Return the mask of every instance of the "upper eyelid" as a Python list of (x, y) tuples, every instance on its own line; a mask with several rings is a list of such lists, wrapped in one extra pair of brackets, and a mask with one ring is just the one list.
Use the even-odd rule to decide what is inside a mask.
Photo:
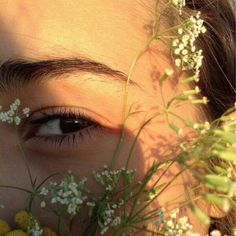
[(82, 116), (82, 118), (86, 119), (102, 127), (107, 128), (112, 130), (116, 130), (120, 128), (121, 127), (116, 127), (112, 122), (105, 117), (100, 115), (93, 111), (88, 110), (88, 109), (83, 107), (69, 106), (48, 106), (46, 107), (41, 107), (38, 109), (36, 109), (29, 114), (29, 117), (26, 117), (22, 118), (22, 121), (19, 127), (19, 129), (23, 129), (23, 127), (30, 123), (29, 122), (29, 121), (34, 119), (35, 120), (41, 117), (45, 116), (49, 116), (49, 112), (53, 114), (57, 114), (60, 115), (64, 113), (65, 114), (69, 112), (72, 114), (77, 115), (78, 117)]

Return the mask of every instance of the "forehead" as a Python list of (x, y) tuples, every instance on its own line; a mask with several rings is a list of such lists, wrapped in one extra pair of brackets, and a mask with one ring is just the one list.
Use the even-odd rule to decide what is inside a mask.
[(148, 26), (151, 22), (153, 18), (152, 12), (154, 1), (149, 0), (144, 2), (140, 0), (74, 0), (67, 1), (61, 0), (54, 1), (42, 0), (13, 0), (9, 1), (0, 1), (0, 60), (17, 57), (26, 57), (43, 59), (48, 57), (79, 56), (89, 57), (98, 61), (112, 66), (123, 71), (127, 71), (132, 61), (138, 52), (143, 46), (148, 37)]

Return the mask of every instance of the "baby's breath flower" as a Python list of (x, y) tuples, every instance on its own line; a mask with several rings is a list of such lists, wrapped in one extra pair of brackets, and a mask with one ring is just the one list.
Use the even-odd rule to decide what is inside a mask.
[(165, 236), (200, 236), (199, 234), (192, 231), (192, 226), (189, 222), (189, 221), (188, 217), (179, 215), (180, 213), (179, 209), (177, 208), (168, 213), (164, 218), (164, 215), (165, 209), (161, 208), (163, 209), (160, 209), (161, 222), (157, 222), (158, 224), (156, 225), (158, 230), (157, 233), (159, 233), (160, 226), (161, 224), (161, 228), (164, 233)]
[(96, 204), (93, 202), (87, 202), (87, 204), (86, 202), (87, 206), (94, 207)]
[[(60, 183), (52, 182), (49, 185), (48, 189), (44, 187), (41, 190), (39, 194), (42, 196), (47, 196), (50, 192), (51, 198), (51, 204), (59, 204), (63, 207), (65, 207), (68, 214), (72, 217), (74, 217), (79, 211), (82, 205), (86, 199), (87, 197), (82, 194), (86, 191), (87, 191), (86, 184), (86, 178), (85, 178), (80, 181), (75, 181), (74, 176), (68, 173)], [(42, 200), (41, 205), (42, 207), (46, 206), (46, 202)]]
[(179, 213), (179, 209), (177, 208), (173, 210), (170, 212), (170, 217), (173, 218), (177, 218), (177, 216)]
[[(96, 199), (96, 201), (88, 202), (86, 203), (89, 207), (89, 216), (93, 218), (94, 215), (98, 220), (98, 226), (100, 231), (99, 231), (101, 235), (106, 234), (109, 229), (114, 228), (116, 229), (120, 227), (122, 220), (120, 208), (126, 203), (124, 199), (121, 198), (116, 200), (115, 202), (112, 202), (112, 196), (110, 196), (110, 192), (104, 199), (104, 197)], [(125, 172), (129, 171), (134, 172), (131, 170), (126, 170), (125, 168), (120, 171)]]
[(121, 219), (120, 216), (116, 216), (113, 220), (111, 224), (111, 226), (115, 226), (114, 227), (119, 225), (121, 223)]
[(165, 212), (164, 208), (158, 208), (157, 211), (157, 215), (160, 217), (154, 221), (154, 225), (159, 228), (162, 223), (163, 225), (164, 219), (164, 210)]
[(100, 173), (94, 172), (92, 173), (94, 178), (97, 183), (104, 187), (107, 192), (112, 192), (116, 187), (122, 175), (124, 176), (126, 183), (131, 183), (135, 175), (136, 170), (127, 170), (124, 168), (123, 168), (119, 170), (111, 170), (104, 168), (104, 170)]
[(14, 119), (15, 126), (16, 124), (18, 126), (20, 124), (21, 120), (19, 116), (15, 116)]
[(35, 218), (31, 217), (31, 224), (27, 229), (27, 233), (31, 236), (42, 236), (43, 234), (43, 229), (41, 229), (41, 228), (38, 221)]
[(43, 187), (42, 186), (41, 192), (40, 190), (39, 195), (46, 196), (48, 193), (49, 192), (47, 188)]
[(210, 232), (210, 236), (221, 236), (221, 232), (217, 230), (214, 230)]
[(41, 209), (42, 208), (45, 208), (46, 206), (46, 202), (44, 201), (43, 200), (40, 204)]
[(186, 0), (171, 0), (172, 5), (175, 7), (176, 7), (176, 8), (179, 12), (179, 14), (182, 14), (182, 9), (186, 4)]
[(164, 235), (169, 236), (177, 236), (196, 235), (200, 236), (200, 235), (193, 232), (192, 230), (192, 226), (189, 222), (188, 218), (186, 216), (180, 217), (181, 218), (175, 216), (168, 220), (164, 222), (164, 226), (165, 230), (166, 231)]
[[(18, 114), (18, 108), (20, 105), (21, 104), (19, 99), (17, 99), (10, 105), (10, 109), (8, 111), (4, 112), (0, 112), (0, 121), (3, 122), (12, 123), (18, 126), (20, 124), (21, 120), (20, 116)], [(29, 116), (29, 113), (30, 109), (28, 108), (24, 108), (22, 111), (23, 115), (27, 117)]]
[(22, 109), (23, 114), (27, 117), (29, 117), (29, 114), (30, 110), (27, 106), (26, 108)]
[[(178, 31), (178, 36), (172, 42), (172, 50), (175, 57), (175, 64), (177, 67), (181, 67), (182, 70), (193, 70), (194, 74), (198, 77), (200, 71), (200, 67), (202, 66), (203, 55), (202, 54), (202, 50), (196, 50), (196, 46), (194, 44), (199, 35), (206, 32), (206, 28), (203, 25), (203, 21), (200, 17), (200, 12), (198, 12), (195, 16), (191, 16), (177, 31)], [(177, 5), (179, 1), (176, 1)], [(185, 0), (184, 3), (185, 5)]]

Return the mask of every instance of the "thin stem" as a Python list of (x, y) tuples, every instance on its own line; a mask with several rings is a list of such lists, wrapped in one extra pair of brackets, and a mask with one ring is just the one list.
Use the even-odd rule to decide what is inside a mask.
[(20, 140), (18, 130), (16, 125), (15, 127), (17, 135), (17, 143), (21, 153), (23, 157), (24, 162), (26, 166), (27, 172), (30, 179), (31, 186), (34, 190), (35, 185), (34, 187), (34, 182), (32, 176), (30, 168), (27, 162), (27, 159), (24, 152), (23, 148), (22, 148)]
[(136, 136), (135, 135), (135, 139), (131, 146), (129, 154), (127, 159), (125, 168), (127, 169), (129, 164), (129, 162), (131, 158), (134, 148), (137, 142), (137, 140), (141, 132), (145, 126), (155, 118), (163, 114), (160, 113), (158, 113), (154, 115), (142, 124), (142, 126), (140, 127), (138, 132)]
[(60, 236), (60, 227), (61, 221), (61, 217), (62, 216), (58, 215), (57, 228), (57, 232), (58, 236)]
[(12, 186), (6, 185), (0, 185), (0, 188), (9, 188), (17, 190), (23, 191), (27, 193), (32, 194), (32, 192), (26, 189), (19, 187)]
[(143, 228), (137, 227), (139, 226), (131, 225), (130, 227), (141, 230), (140, 232), (144, 232), (155, 233), (158, 235), (162, 235), (162, 236), (166, 234), (158, 233), (157, 233), (153, 231)]
[(122, 124), (121, 131), (118, 142), (117, 146), (116, 144), (116, 149), (115, 149), (113, 157), (110, 165), (110, 169), (113, 169), (116, 161), (119, 155), (121, 146), (123, 142), (125, 135), (125, 126), (126, 125)]
[(160, 196), (161, 193), (167, 189), (167, 187), (169, 187), (178, 176), (184, 172), (187, 168), (184, 168), (176, 174), (166, 185), (153, 199), (146, 204), (138, 211), (136, 213), (133, 217), (134, 218), (140, 213), (144, 210), (155, 200), (156, 200), (156, 198)]
[(145, 177), (145, 179), (148, 179), (144, 181), (143, 182), (137, 194), (136, 195), (137, 197), (135, 199), (130, 212), (129, 214), (129, 218), (133, 216), (132, 215), (134, 211), (137, 204), (139, 198), (138, 197), (142, 192), (148, 182), (152, 176), (155, 171), (157, 167), (158, 166), (154, 166), (154, 164), (150, 169)]
[(53, 177), (57, 175), (61, 175), (60, 174), (59, 172), (55, 173), (50, 175), (46, 178), (37, 186), (36, 190), (40, 189), (41, 186), (48, 180)]
[(114, 168), (115, 163), (118, 157), (120, 152), (121, 146), (123, 142), (125, 134), (125, 123), (127, 118), (126, 115), (126, 111), (128, 96), (128, 89), (131, 78), (134, 68), (134, 67), (139, 59), (143, 54), (154, 39), (156, 39), (156, 37), (154, 34), (147, 42), (144, 47), (138, 54), (132, 63), (132, 64), (129, 71), (128, 76), (126, 83), (125, 88), (123, 99), (122, 119), (122, 121), (121, 132), (118, 143), (113, 156), (111, 164), (111, 168)]

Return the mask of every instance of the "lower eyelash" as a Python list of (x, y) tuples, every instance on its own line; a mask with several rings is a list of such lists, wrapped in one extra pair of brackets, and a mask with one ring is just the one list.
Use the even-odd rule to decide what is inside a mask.
[(67, 145), (67, 147), (69, 147), (73, 148), (83, 142), (85, 139), (90, 138), (95, 136), (95, 132), (101, 133), (98, 131), (102, 131), (102, 127), (98, 126), (100, 125), (95, 125), (81, 131), (77, 131), (79, 132), (64, 135), (52, 136), (36, 136), (29, 138), (33, 141), (39, 142), (43, 142), (44, 144), (53, 145), (55, 148), (59, 148), (63, 146), (63, 145)]

